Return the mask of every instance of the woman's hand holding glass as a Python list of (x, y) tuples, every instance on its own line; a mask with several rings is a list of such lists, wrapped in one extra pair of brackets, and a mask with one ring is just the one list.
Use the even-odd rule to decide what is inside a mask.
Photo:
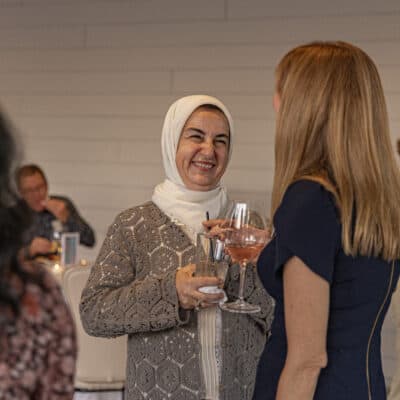
[(200, 288), (210, 286), (216, 286), (220, 287), (224, 282), (219, 278), (214, 276), (194, 276), (196, 269), (196, 264), (190, 264), (177, 270), (176, 277), (176, 289), (180, 305), (184, 309), (193, 309), (199, 307), (205, 308), (215, 306), (215, 303), (219, 301), (224, 297), (224, 293), (204, 293), (199, 290)]

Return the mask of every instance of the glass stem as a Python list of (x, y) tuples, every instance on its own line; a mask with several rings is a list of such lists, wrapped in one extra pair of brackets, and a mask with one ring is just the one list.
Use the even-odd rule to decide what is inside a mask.
[(247, 263), (245, 262), (241, 262), (240, 265), (240, 272), (239, 291), (239, 298), (240, 302), (243, 302), (244, 300), (244, 285), (245, 281), (246, 267)]

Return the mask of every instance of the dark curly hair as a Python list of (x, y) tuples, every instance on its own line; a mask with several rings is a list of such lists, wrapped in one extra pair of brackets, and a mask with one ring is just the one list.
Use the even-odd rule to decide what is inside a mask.
[(18, 198), (14, 178), (14, 172), (18, 163), (19, 155), (16, 136), (13, 132), (9, 123), (4, 116), (0, 111), (0, 303), (10, 306), (14, 313), (18, 313), (21, 294), (17, 295), (10, 286), (10, 278), (15, 275), (23, 282), (30, 280), (30, 275), (23, 269), (19, 260), (19, 253), (23, 245), (23, 234), (28, 227), (31, 220), (31, 215), (28, 207), (15, 207)]

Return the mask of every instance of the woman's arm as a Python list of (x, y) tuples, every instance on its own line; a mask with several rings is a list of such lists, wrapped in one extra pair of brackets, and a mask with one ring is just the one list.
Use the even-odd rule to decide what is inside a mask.
[[(90, 335), (109, 337), (132, 333), (162, 330), (188, 323), (190, 313), (180, 309), (175, 283), (176, 270), (154, 275), (149, 274), (150, 265), (145, 265), (147, 261), (137, 256), (135, 247), (137, 244), (131, 236), (127, 235), (132, 227), (125, 227), (122, 218), (118, 217), (108, 230), (108, 233), (81, 297), (80, 310), (82, 322), (85, 329)], [(142, 271), (140, 279), (136, 276), (138, 270)]]
[(285, 264), (283, 272), (285, 321), (288, 348), (285, 365), (279, 380), (276, 400), (312, 400), (315, 392), (320, 370), (327, 365), (326, 341), (329, 310), (329, 298), (330, 292), (329, 283), (311, 270), (297, 257), (293, 257)]

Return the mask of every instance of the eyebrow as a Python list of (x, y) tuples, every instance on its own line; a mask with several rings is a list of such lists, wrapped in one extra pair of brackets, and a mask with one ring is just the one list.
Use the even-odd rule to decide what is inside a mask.
[(205, 132), (198, 128), (194, 127), (188, 127), (184, 129), (186, 130), (184, 131), (194, 131), (202, 134), (205, 135)]

